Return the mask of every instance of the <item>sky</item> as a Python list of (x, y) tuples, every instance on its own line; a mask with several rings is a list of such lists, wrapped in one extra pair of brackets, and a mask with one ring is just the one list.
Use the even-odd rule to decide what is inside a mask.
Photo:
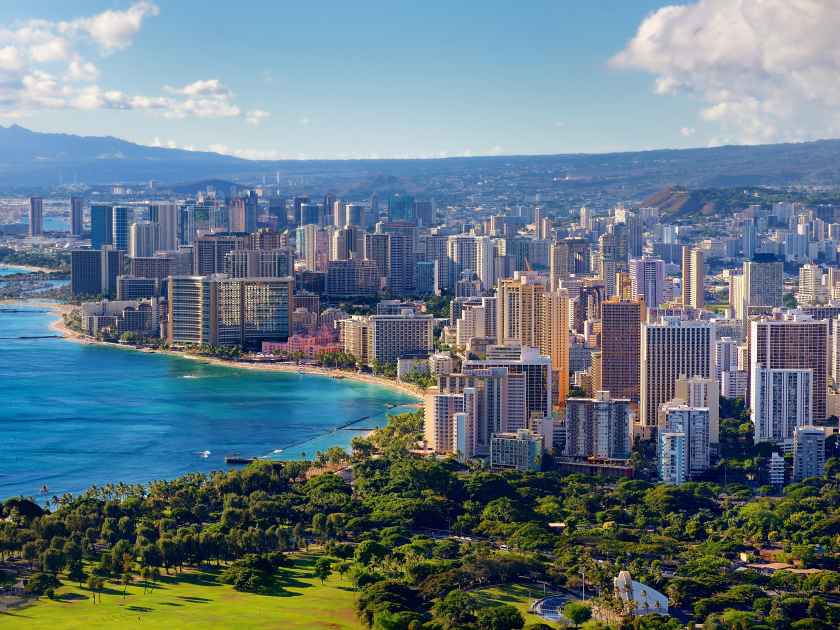
[(804, 140), (840, 136), (840, 38), (840, 1), (827, 0), (695, 0), (678, 4), (651, 0), (550, 0), (461, 2), (392, 0), (289, 2), (285, 0), (208, 1), (204, 0), (4, 0), (0, 5), (0, 124), (17, 124), (39, 131), (115, 136), (143, 144), (216, 151), (253, 159), (439, 157), (479, 155), (596, 152)]

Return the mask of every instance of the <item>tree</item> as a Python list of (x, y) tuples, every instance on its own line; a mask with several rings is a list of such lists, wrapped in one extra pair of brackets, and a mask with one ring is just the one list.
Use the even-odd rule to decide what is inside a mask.
[(68, 569), (67, 577), (71, 580), (79, 583), (79, 588), (82, 588), (82, 584), (85, 580), (87, 576), (84, 570), (82, 560), (71, 560)]
[(331, 575), (332, 571), (332, 567), (331, 563), (329, 559), (325, 557), (321, 557), (316, 560), (315, 565), (315, 574), (320, 580), (323, 585), (324, 581)]
[(524, 627), (524, 619), (517, 609), (509, 605), (500, 605), (479, 609), (477, 613), (477, 618), (478, 626), (484, 630), (518, 630)]
[(378, 542), (367, 540), (357, 546), (354, 555), (354, 560), (359, 563), (365, 565), (369, 565), (375, 560), (383, 558), (387, 553), (387, 549)]
[(571, 621), (574, 625), (579, 626), (591, 618), (592, 612), (590, 606), (581, 602), (574, 601), (566, 604), (563, 608), (563, 615)]
[(61, 586), (61, 582), (53, 575), (46, 573), (34, 573), (28, 580), (25, 587), (26, 592), (35, 596), (39, 597)]
[(41, 555), (41, 563), (43, 570), (55, 576), (65, 565), (65, 559), (64, 555), (60, 550), (49, 548)]
[(433, 607), (433, 615), (442, 623), (444, 630), (452, 630), (462, 625), (470, 623), (475, 620), (475, 613), (478, 603), (475, 597), (468, 593), (457, 590), (453, 590), (448, 593), (442, 598), (436, 601)]

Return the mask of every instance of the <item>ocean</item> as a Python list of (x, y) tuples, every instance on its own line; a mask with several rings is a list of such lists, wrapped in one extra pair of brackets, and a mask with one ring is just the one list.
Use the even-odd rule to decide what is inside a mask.
[(207, 364), (184, 358), (74, 342), (60, 338), (24, 339), (19, 338), (56, 334), (48, 328), (56, 316), (45, 309), (23, 304), (0, 304), (0, 499), (20, 495), (37, 497), (45, 485), (49, 496), (80, 492), (93, 484), (134, 483), (173, 478), (186, 473), (226, 469), (223, 456), (235, 453), (248, 457), (269, 456), (278, 459), (297, 459), (334, 446), (348, 447), (352, 438), (364, 431), (338, 428), (353, 422), (357, 430), (383, 425), (389, 413), (397, 413), (416, 400), (403, 393), (380, 386), (320, 376), (255, 371)]

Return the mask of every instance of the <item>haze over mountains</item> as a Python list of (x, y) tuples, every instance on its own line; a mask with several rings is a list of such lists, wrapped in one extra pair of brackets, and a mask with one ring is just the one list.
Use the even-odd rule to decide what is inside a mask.
[(0, 189), (11, 190), (53, 186), (74, 181), (90, 184), (132, 183), (153, 180), (166, 184), (217, 178), (248, 184), (279, 172), (282, 177), (328, 177), (347, 183), (384, 177), (420, 184), (420, 179), (447, 176), (504, 176), (551, 181), (570, 189), (599, 187), (624, 189), (629, 197), (648, 195), (668, 185), (701, 187), (762, 186), (832, 186), (840, 183), (840, 140), (825, 140), (806, 143), (646, 151), (603, 154), (568, 154), (529, 156), (505, 156), (412, 160), (320, 160), (252, 161), (215, 153), (145, 146), (110, 137), (86, 137), (74, 135), (34, 132), (17, 125), (0, 128)]

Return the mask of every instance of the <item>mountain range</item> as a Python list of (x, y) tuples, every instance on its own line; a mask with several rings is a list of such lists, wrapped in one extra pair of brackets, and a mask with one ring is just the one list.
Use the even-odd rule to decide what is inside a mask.
[(22, 190), (78, 181), (93, 185), (155, 181), (165, 185), (217, 178), (244, 184), (256, 183), (266, 176), (331, 181), (326, 185), (339, 191), (375, 181), (407, 190), (422, 189), (425, 181), (453, 177), (466, 179), (511, 177), (526, 194), (531, 181), (536, 192), (558, 181), (568, 188), (594, 189), (600, 187), (623, 191), (630, 197), (642, 198), (667, 186), (708, 187), (767, 186), (834, 186), (840, 183), (840, 140), (824, 140), (804, 143), (683, 149), (669, 149), (601, 154), (574, 154), (395, 160), (320, 160), (252, 161), (215, 153), (145, 146), (112, 137), (93, 137), (32, 131), (17, 125), (0, 126), (0, 190)]

